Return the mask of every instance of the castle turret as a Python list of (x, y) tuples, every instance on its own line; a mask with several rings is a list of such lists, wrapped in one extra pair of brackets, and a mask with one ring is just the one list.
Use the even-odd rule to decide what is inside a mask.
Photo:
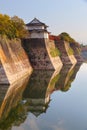
[(47, 28), (48, 26), (44, 23), (40, 22), (37, 18), (34, 18), (30, 23), (26, 24), (27, 30), (28, 30), (30, 34), (30, 38), (49, 38), (49, 31), (48, 33)]

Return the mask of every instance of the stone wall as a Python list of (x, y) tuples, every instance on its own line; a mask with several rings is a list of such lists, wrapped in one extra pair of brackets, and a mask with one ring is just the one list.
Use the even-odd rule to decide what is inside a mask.
[[(55, 70), (59, 70), (57, 69), (62, 68), (63, 64), (60, 57), (56, 51), (56, 49), (57, 49), (54, 41), (53, 40), (49, 40), (45, 39), (45, 44), (48, 54), (50, 58), (51, 63), (52, 63)], [(53, 53), (53, 54), (52, 55), (52, 53)]]
[(75, 44), (71, 44), (64, 41), (55, 40), (45, 39), (37, 39), (39, 38), (33, 39), (23, 39), (22, 42), (19, 39), (9, 40), (5, 38), (1, 38), (0, 36), (0, 84), (6, 84), (10, 83), (11, 84), (22, 77), (27, 74), (29, 74), (32, 72), (32, 68), (35, 70), (60, 70), (64, 64), (70, 65), (71, 64), (75, 64), (82, 61), (80, 55), (76, 52), (78, 52), (79, 47), (75, 46)]
[(1, 90), (0, 95), (0, 102), (1, 100), (0, 105), (0, 124), (2, 120), (3, 123), (3, 119), (4, 119), (8, 117), (11, 110), (11, 109), (15, 108), (18, 104), (21, 99), (22, 101), (22, 94), (26, 87), (27, 82), (28, 84), (29, 76), (25, 76), (25, 77), (19, 80), (19, 82), (15, 82), (14, 84), (8, 85), (1, 85), (0, 88), (0, 92)]
[(77, 60), (74, 55), (74, 50), (70, 47), (70, 43), (69, 42), (65, 42), (64, 40), (65, 49), (70, 60), (72, 64), (76, 64), (77, 62)]
[(45, 41), (45, 39), (26, 39), (24, 40), (23, 41), (23, 47), (27, 53), (28, 56), (31, 64), (33, 68), (33, 69), (37, 70), (35, 69), (39, 70), (43, 70), (41, 69), (48, 70), (54, 70), (54, 68), (53, 64), (52, 64), (46, 48)]
[[(59, 69), (64, 64), (76, 64), (77, 62), (78, 57), (74, 56), (76, 54), (74, 53), (69, 52), (72, 51), (74, 52), (74, 50), (75, 49), (71, 48), (70, 43), (64, 41), (56, 40), (44, 39), (40, 39), (36, 38), (38, 39), (24, 39), (22, 43), (23, 47), (27, 53), (28, 56), (30, 61), (33, 68), (34, 69), (40, 70), (41, 69), (50, 70), (54, 69), (55, 70)], [(59, 53), (56, 51), (59, 51), (60, 54), (56, 54)], [(70, 53), (72, 54), (69, 54)]]
[(55, 42), (55, 46), (61, 51), (61, 59), (63, 64), (72, 64), (71, 60), (70, 59), (66, 50), (65, 43), (64, 41), (60, 41), (56, 40)]
[(79, 63), (83, 62), (83, 59), (81, 55), (80, 54), (80, 50), (81, 52), (79, 45), (75, 45), (74, 43), (70, 43), (70, 47), (74, 50), (74, 55), (77, 60), (77, 63)]
[(0, 82), (0, 84), (5, 84), (6, 82), (6, 84), (10, 83), (11, 84), (22, 77), (27, 74), (30, 74), (32, 70), (31, 66), (29, 62), (29, 60), (23, 48), (22, 49), (21, 41), (16, 39), (17, 40), (9, 40), (5, 38), (0, 38), (0, 79), (1, 77)]

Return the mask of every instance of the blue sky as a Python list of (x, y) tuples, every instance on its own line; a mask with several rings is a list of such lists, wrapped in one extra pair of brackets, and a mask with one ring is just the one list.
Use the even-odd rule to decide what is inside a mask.
[(61, 33), (62, 32), (66, 32), (70, 34), (75, 40), (81, 43), (87, 44), (87, 0), (0, 0), (0, 13), (10, 15), (8, 16), (12, 16), (16, 15), (24, 20), (25, 23), (27, 23), (31, 21), (34, 17), (36, 17), (41, 21), (45, 23), (49, 26), (48, 30), (53, 34), (57, 35)]

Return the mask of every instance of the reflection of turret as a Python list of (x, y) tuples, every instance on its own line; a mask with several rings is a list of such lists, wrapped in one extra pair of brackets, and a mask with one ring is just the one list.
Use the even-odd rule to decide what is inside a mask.
[[(22, 80), (18, 82), (9, 86), (5, 86), (7, 87), (3, 86), (6, 87), (4, 88), (9, 87), (4, 98), (3, 99), (0, 109), (0, 129), (7, 130), (7, 128), (11, 128), (12, 124), (12, 123), (16, 124), (14, 123), (16, 119), (17, 121), (17, 117), (18, 113), (16, 113), (21, 111), (17, 110), (20, 108), (17, 106), (22, 97), (22, 94), (25, 88), (28, 81), (29, 77), (25, 77), (24, 79), (20, 79)], [(23, 122), (25, 119), (21, 118), (21, 120), (19, 123), (20, 124), (20, 122)]]
[(30, 79), (29, 83), (26, 88), (23, 94), (23, 98), (26, 99), (27, 104), (29, 104), (29, 108), (28, 106), (29, 111), (30, 111), (36, 116), (40, 115), (41, 113), (46, 112), (47, 107), (48, 109), (48, 104), (50, 100), (49, 94), (47, 95), (46, 93), (49, 82), (52, 75), (53, 71), (34, 71)]
[[(29, 108), (27, 109), (31, 112), (37, 117), (42, 113), (44, 112), (45, 113), (48, 107), (48, 105), (50, 101), (50, 97), (48, 94), (48, 98), (47, 96), (44, 100), (44, 98), (40, 98), (40, 97), (37, 99), (35, 99), (35, 97), (27, 99), (28, 104), (29, 102)], [(34, 92), (35, 92), (35, 91), (34, 90)], [(34, 99), (33, 100), (33, 98), (34, 98)]]

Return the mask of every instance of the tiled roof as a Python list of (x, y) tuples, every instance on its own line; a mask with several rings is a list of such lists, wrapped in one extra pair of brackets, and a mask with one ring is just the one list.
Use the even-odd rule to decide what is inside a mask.
[(45, 25), (43, 26), (48, 27), (45, 23), (40, 22), (37, 18), (35, 18), (29, 23), (25, 25), (29, 26), (33, 25), (32, 26), (38, 25), (37, 26)]

